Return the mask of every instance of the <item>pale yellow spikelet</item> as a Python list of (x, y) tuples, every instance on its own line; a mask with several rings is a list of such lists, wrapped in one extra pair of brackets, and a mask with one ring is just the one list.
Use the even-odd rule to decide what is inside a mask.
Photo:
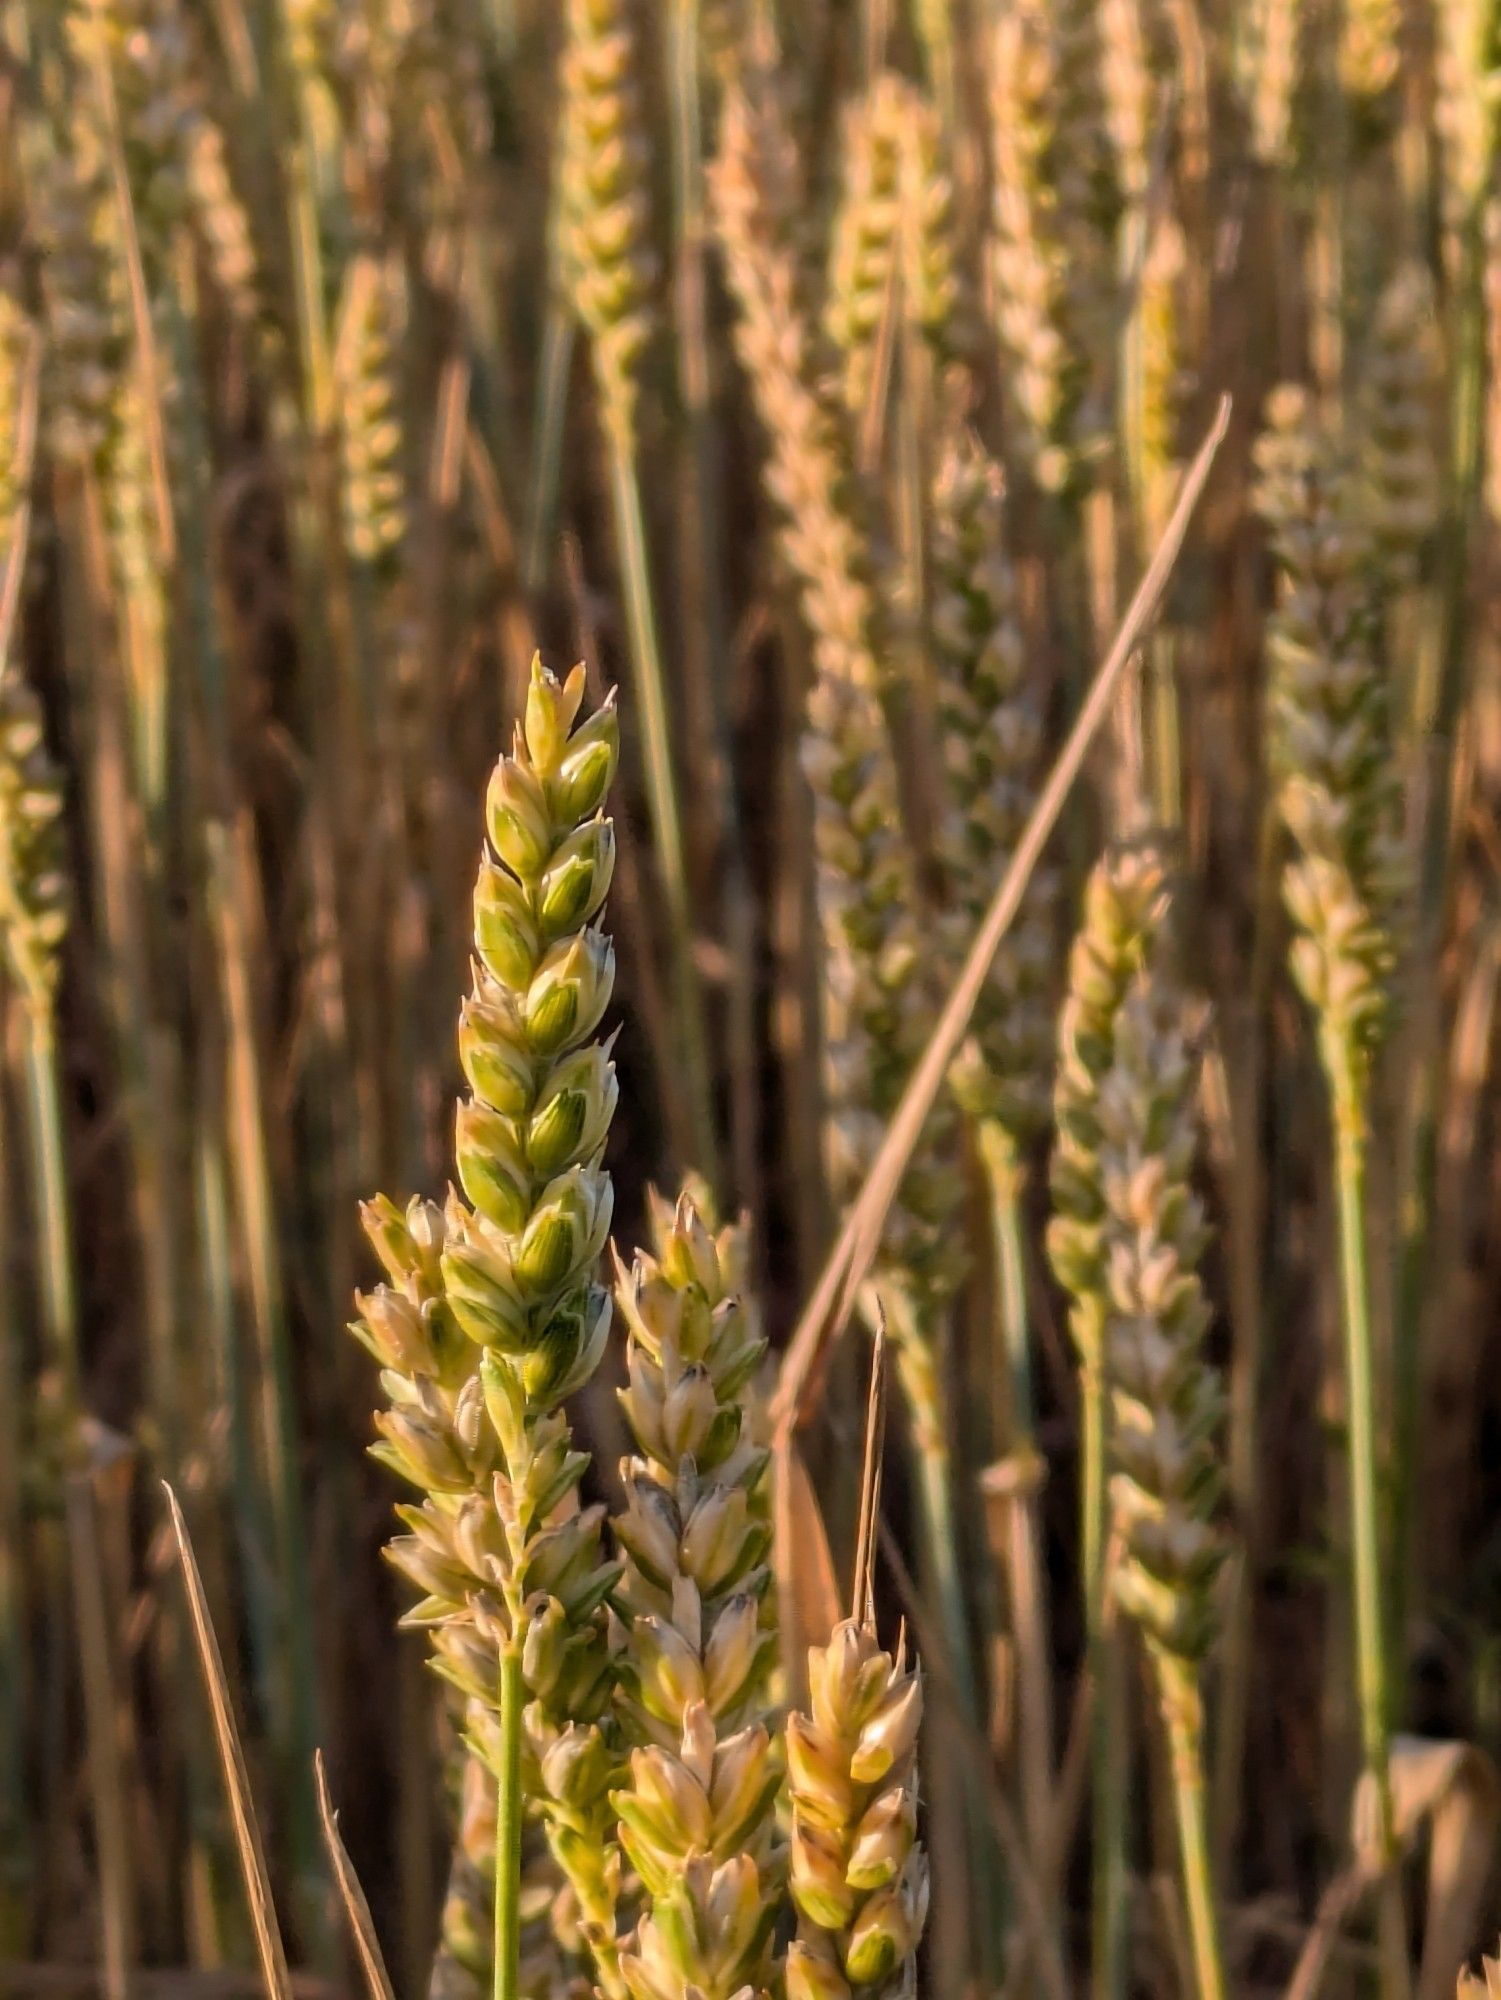
[(1501, 2000), (1501, 1954), (1494, 1958), (1483, 1956), (1481, 1972), (1477, 1974), (1467, 1965), (1462, 1967), (1457, 1975), (1456, 2000)]
[(405, 530), (405, 487), (398, 359), (405, 327), (405, 292), (400, 269), (393, 261), (360, 256), (350, 264), (335, 364), (339, 411), (341, 486), (346, 542), (356, 562), (388, 571), (397, 560)]
[(1152, 59), (1152, 23), (1146, 0), (1099, 0), (1098, 29), (1101, 51), (1101, 81), (1106, 126), (1114, 152), (1117, 186), (1126, 203), (1140, 203), (1146, 195), (1151, 171), (1154, 127), (1159, 95)]
[(1236, 53), (1242, 98), (1247, 108), (1252, 156), (1264, 167), (1285, 167), (1291, 164), (1292, 114), (1302, 55), (1301, 32), (1304, 15), (1300, 0), (1248, 0), (1240, 14)]
[(620, 1397), (637, 1451), (621, 1465), (626, 1507), (615, 1523), (626, 1565), (617, 1602), (623, 1617), (624, 1734), (631, 1747), (628, 1778), (614, 1794), (624, 1847), (642, 1882), (648, 1906), (621, 1966), (635, 2000), (669, 2000), (677, 1993), (764, 1992), (772, 1975), (767, 1953), (780, 1869), (772, 1807), (779, 1780), (772, 1753), (768, 1682), (775, 1646), (766, 1558), (771, 1534), (761, 1489), (768, 1455), (754, 1440), (747, 1418), (753, 1378), (767, 1347), (747, 1303), (731, 1288), (744, 1273), (740, 1230), (712, 1228), (712, 1217), (685, 1191), (674, 1208), (653, 1200), (655, 1249), (618, 1274), (617, 1304), (629, 1330), (628, 1385)]
[(589, 334), (605, 423), (627, 437), (633, 433), (640, 362), (654, 327), (657, 262), (650, 235), (650, 146), (637, 73), (637, 30), (631, 0), (568, 0), (566, 49), (563, 59), (560, 164), (565, 269), (574, 307)]
[(1284, 386), (1269, 399), (1266, 430), (1258, 446), (1259, 508), (1269, 526), (1280, 572), (1278, 604), (1268, 624), (1273, 752), (1280, 808), (1297, 850), (1284, 878), (1284, 895), (1297, 932), (1291, 951), (1294, 974), (1318, 1017), (1326, 1062), (1349, 1063), (1361, 1076), (1387, 1021), (1406, 874), (1397, 768), (1390, 739), (1386, 678), (1376, 657), (1371, 534), (1364, 497), (1347, 447), (1301, 389)]
[(809, 1651), (809, 1710), (789, 1717), (787, 1727), (787, 1789), (791, 1810), (790, 1881), (799, 1927), (785, 1964), (788, 2000), (892, 2000), (915, 1992), (915, 1955), (926, 1917), (928, 1894), (927, 1858), (916, 1838), (917, 1810), (916, 1742), (922, 1711), (922, 1681), (899, 1645), (894, 1654), (883, 1651), (868, 1623), (848, 1619), (837, 1627), (828, 1645)]
[(848, 112), (842, 150), (844, 174), (831, 245), (825, 327), (843, 363), (841, 387), (845, 404), (857, 420), (866, 414), (883, 330), (910, 324), (923, 339), (940, 374), (966, 346), (966, 315), (955, 226), (953, 181), (944, 161), (943, 131), (934, 106), (914, 85), (887, 70)]

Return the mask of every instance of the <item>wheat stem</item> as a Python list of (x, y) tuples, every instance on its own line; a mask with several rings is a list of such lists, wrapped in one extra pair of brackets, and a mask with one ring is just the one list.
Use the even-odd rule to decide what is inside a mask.
[(1348, 1439), (1358, 1683), (1364, 1763), (1376, 1789), (1380, 1851), (1385, 1861), (1393, 1858), (1394, 1835), (1388, 1761), (1389, 1720), (1382, 1599), (1381, 1554), (1375, 1455), (1374, 1371), (1366, 1235), (1366, 1123), (1364, 1095), (1348, 1051), (1337, 1042), (1324, 1050), (1332, 1095), (1343, 1330), (1346, 1350)]
[(1192, 1951), (1199, 2000), (1224, 2000), (1226, 1989), (1206, 1826), (1202, 1704), (1192, 1671), (1177, 1662), (1159, 1661), (1159, 1679), (1168, 1731), (1175, 1810)]
[(519, 2000), (520, 1921), (519, 1902), (524, 1798), (521, 1783), (522, 1714), (524, 1699), (520, 1640), (516, 1637), (501, 1647), (498, 1680), (498, 1711), (499, 1717), (494, 1905), (493, 2000)]
[[(1004, 1450), (1018, 1472), (1018, 1487), (1008, 1503), (1012, 1619), (1017, 1658), (1020, 1733), (1018, 1749), (1024, 1819), (1035, 1854), (1045, 1853), (1053, 1816), (1053, 1741), (1055, 1705), (1049, 1642), (1050, 1623), (1047, 1580), (1035, 1494), (1025, 1480), (1036, 1455), (1021, 1191), (1014, 1142), (997, 1120), (983, 1120), (977, 1137), (989, 1184), (990, 1214), (998, 1290), (997, 1313), (1006, 1381)], [(1051, 1880), (1043, 1880), (1050, 1924), (1056, 1923)]]
[(707, 1041), (700, 984), (693, 958), (695, 927), (673, 760), (666, 681), (657, 632), (636, 455), (627, 437), (612, 424), (608, 441), (612, 491), (634, 671), (634, 687), (640, 707), (648, 800), (666, 897), (675, 1008), (686, 1068), (697, 1165), (712, 1180), (717, 1179), (718, 1150), (713, 1115)]

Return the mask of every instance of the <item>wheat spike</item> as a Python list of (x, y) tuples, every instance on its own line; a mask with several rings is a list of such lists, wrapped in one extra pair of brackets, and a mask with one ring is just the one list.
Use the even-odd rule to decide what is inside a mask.
[[(947, 437), (932, 502), (931, 642), (938, 678), (947, 807), (940, 840), (958, 950), (967, 944), (1025, 824), (1038, 780), (1043, 728), (1006, 540), (1002, 474), (971, 433), (958, 427)], [(953, 1080), (961, 1105), (975, 1118), (995, 1118), (1016, 1139), (1037, 1132), (1046, 1121), (1049, 1107), (1047, 1077), (1053, 1037), (1052, 983), (1057, 877), (1044, 866), (1032, 878), (1025, 904), (996, 957), (975, 1016), (974, 1032), (956, 1063)]]
[(1327, 1052), (1337, 1047), (1363, 1070), (1386, 1022), (1405, 867), (1400, 836), (1400, 795), (1389, 737), (1385, 680), (1375, 659), (1371, 574), (1372, 544), (1363, 499), (1346, 448), (1300, 389), (1284, 386), (1269, 399), (1267, 428), (1258, 446), (1259, 509), (1268, 523), (1280, 571), (1279, 601), (1268, 626), (1273, 738), (1279, 806), (1298, 850), (1284, 877), (1284, 897), (1298, 933), (1290, 952), (1295, 977), (1320, 1020)]
[(563, 73), (560, 168), (566, 274), (576, 312), (590, 336), (605, 423), (625, 438), (633, 437), (640, 360), (655, 325), (656, 258), (650, 241), (649, 144), (637, 77), (636, 30), (630, 0), (569, 0)]
[(1302, 57), (1301, 34), (1304, 12), (1298, 0), (1250, 0), (1236, 50), (1243, 98), (1248, 107), (1252, 155), (1263, 167), (1291, 166), (1292, 113)]
[(1019, 459), (1045, 491), (1063, 491), (1075, 477), (1087, 438), (1083, 408), (1100, 333), (1102, 233), (1094, 143), (1102, 134), (1100, 106), (1080, 77), (1079, 43), (1093, 38), (1081, 26), (1062, 37), (1036, 0), (1024, 0), (999, 20), (992, 40), (990, 78), (994, 187), (990, 249), (991, 285)]
[(1105, 1371), (1112, 1401), (1112, 1506), (1123, 1549), (1114, 1589), (1121, 1604), (1142, 1626), (1152, 1647), (1171, 1667), (1171, 1685), (1195, 1669), (1217, 1630), (1213, 1584), (1224, 1550), (1214, 1518), (1224, 1482), (1215, 1443), (1223, 1406), (1218, 1380), (1201, 1351), (1210, 1316), (1197, 1268), (1208, 1234), (1190, 1180), (1195, 1147), (1196, 1062), (1185, 1027), (1183, 999), (1155, 965), (1139, 974), (1115, 1021), (1113, 1062), (1098, 1092), (1100, 1191), (1109, 1304), (1105, 1338)]
[(40, 281), (46, 328), (43, 387), (49, 441), (59, 457), (68, 462), (106, 460), (115, 437), (121, 383), (130, 341), (129, 319), (107, 172), (90, 122), (79, 119), (71, 132), (53, 137), (36, 130), (31, 190), (42, 251)]
[(846, 407), (858, 419), (868, 407), (880, 335), (888, 313), (905, 309), (902, 248), (903, 157), (909, 101), (913, 93), (903, 80), (887, 71), (847, 110), (842, 142), (843, 176), (830, 249), (826, 327), (831, 342), (843, 360), (841, 391)]
[(779, 1781), (771, 1744), (767, 1682), (778, 1641), (769, 1626), (769, 1519), (760, 1491), (768, 1458), (746, 1429), (746, 1397), (768, 1345), (734, 1287), (742, 1275), (742, 1231), (714, 1230), (686, 1191), (673, 1209), (653, 1201), (654, 1252), (617, 1273), (616, 1305), (628, 1329), (628, 1384), (619, 1397), (637, 1452), (619, 1468), (627, 1504), (614, 1525), (625, 1563), (616, 1601), (626, 1621), (622, 1649), (631, 1776), (614, 1796), (622, 1841), (649, 1903), (621, 1969), (635, 2000), (667, 2000), (683, 1991), (723, 1997), (769, 1989), (779, 1867), (772, 1808)]
[(1362, 391), (1357, 407), (1372, 526), (1387, 583), (1411, 578), (1438, 525), (1441, 500), (1439, 456), (1435, 441), (1440, 425), (1441, 370), (1437, 347), (1438, 330), (1432, 281), (1425, 266), (1414, 260), (1403, 265), (1389, 282), (1378, 300), (1361, 373)]
[(654, 1201), (655, 1255), (640, 1254), (616, 1282), (617, 1306), (629, 1329), (628, 1384), (620, 1398), (637, 1450), (621, 1467), (627, 1506), (615, 1523), (626, 1564), (617, 1602), (627, 1624), (622, 1647), (630, 1779), (614, 1795), (625, 1850), (640, 1876), (649, 1905), (621, 1967), (635, 2000), (665, 2000), (689, 1990), (713, 1997), (767, 1991), (780, 1868), (771, 1809), (779, 1781), (769, 1728), (768, 1677), (775, 1651), (765, 1559), (771, 1532), (762, 1488), (767, 1455), (748, 1434), (746, 1400), (767, 1344), (734, 1287), (744, 1265), (740, 1231), (714, 1231), (687, 1192), (672, 1210)]
[(1109, 1309), (1108, 1255), (1103, 1231), (1100, 1090), (1113, 1061), (1119, 1012), (1164, 920), (1169, 902), (1162, 848), (1151, 839), (1117, 845), (1096, 865), (1086, 886), (1083, 918), (1070, 955), (1067, 997), (1058, 1024), (1059, 1067), (1055, 1088), (1056, 1141), (1051, 1170), (1054, 1213), (1047, 1232), (1047, 1252), (1058, 1280), (1070, 1297), (1070, 1328), (1084, 1373), (1099, 1380), (1104, 1362), (1104, 1331)]
[[(798, 265), (785, 231), (789, 176), (785, 139), (768, 98), (736, 89), (727, 97), (714, 180), (718, 224), (740, 317), (736, 335), (770, 449), (764, 480), (781, 516), (780, 546), (798, 583), (816, 665), (806, 719), (804, 762), (814, 800), (820, 912), (827, 960), (827, 1054), (832, 1178), (841, 1200), (858, 1188), (912, 1063), (921, 1051), (929, 1018), (912, 861), (903, 835), (896, 772), (880, 699), (883, 608), (871, 578), (869, 545), (855, 521), (846, 441), (810, 384), (810, 335), (800, 307)], [(891, 1265), (916, 1275), (920, 1288), (951, 1283), (952, 1254), (943, 1237), (958, 1198), (957, 1181), (931, 1148), (908, 1179), (888, 1243)]]
[(404, 290), (399, 269), (391, 262), (357, 258), (350, 266), (335, 372), (339, 395), (341, 494), (347, 546), (357, 562), (388, 573), (397, 565), (405, 527), (405, 490), (400, 385), (395, 373), (404, 329)]
[(874, 1999), (915, 1993), (915, 1955), (929, 1899), (926, 1857), (916, 1838), (917, 1792), (915, 1748), (922, 1709), (922, 1683), (900, 1643), (894, 1655), (881, 1650), (870, 1624), (853, 1618), (838, 1625), (827, 1647), (809, 1649), (809, 1710), (789, 1716), (787, 1727), (787, 1788), (791, 1811), (790, 1883), (799, 1919), (797, 1936), (787, 1953), (786, 1976), (788, 2000), (849, 2000), (856, 1994)]
[(392, 1543), (391, 1558), (424, 1594), (408, 1621), (430, 1628), (438, 1669), (472, 1705), (472, 1742), (493, 1761), (498, 1648), (520, 1646), (533, 1795), (543, 1798), (549, 1836), (574, 1892), (602, 1986), (619, 1993), (614, 1915), (618, 1878), (608, 1794), (614, 1768), (607, 1715), (611, 1683), (601, 1606), (619, 1571), (601, 1553), (602, 1508), (576, 1504), (587, 1455), (574, 1450), (561, 1403), (594, 1372), (608, 1338), (611, 1302), (594, 1277), (609, 1225), (613, 1194), (600, 1158), (617, 1096), (612, 1061), (596, 1033), (613, 988), (613, 952), (594, 920), (610, 883), (614, 837), (601, 808), (618, 753), (613, 702), (575, 728), (585, 685), (581, 666), (560, 684), (537, 663), (513, 751), (497, 765), (486, 803), (490, 843), (475, 890), (475, 984), (461, 1016), (458, 1047), (472, 1093), (457, 1109), (456, 1152), (460, 1182), (473, 1207), (451, 1194), (445, 1211), (415, 1202), (405, 1217), (383, 1198), (368, 1206), (365, 1223), (391, 1281), (363, 1300), (356, 1331), (381, 1361), (388, 1400), (376, 1454), (425, 1495), (400, 1513), (409, 1533)]

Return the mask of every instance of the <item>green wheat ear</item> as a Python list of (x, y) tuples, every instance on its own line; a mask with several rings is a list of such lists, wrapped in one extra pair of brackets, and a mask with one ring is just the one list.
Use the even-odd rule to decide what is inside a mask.
[(601, 1986), (618, 1995), (615, 1828), (607, 1797), (615, 1766), (604, 1600), (619, 1572), (601, 1551), (603, 1508), (577, 1505), (587, 1455), (574, 1449), (561, 1404), (593, 1374), (607, 1342), (612, 1309), (597, 1276), (613, 1199), (602, 1156), (618, 1092), (608, 1046), (598, 1035), (613, 987), (613, 949), (596, 921), (613, 873), (613, 832), (602, 809), (619, 753), (613, 701), (582, 721), (583, 667), (560, 682), (535, 662), (523, 722), (492, 778), (485, 807), (488, 838), (474, 897), (475, 984), (461, 1014), (458, 1049), (471, 1092), (457, 1107), (456, 1158), (464, 1199), (452, 1192), (445, 1210), (415, 1202), (404, 1216), (383, 1197), (366, 1210), (366, 1225), (390, 1280), (362, 1301), (356, 1332), (380, 1359), (390, 1407), (378, 1417), (378, 1455), (423, 1495), (400, 1513), (409, 1532), (392, 1543), (391, 1558), (423, 1594), (408, 1621), (430, 1630), (437, 1669), (467, 1701), (473, 1747), (499, 1772), (506, 1766), (496, 1660), (518, 1659), (525, 1693), (529, 1792), (540, 1799), (552, 1846), (575, 1894)]

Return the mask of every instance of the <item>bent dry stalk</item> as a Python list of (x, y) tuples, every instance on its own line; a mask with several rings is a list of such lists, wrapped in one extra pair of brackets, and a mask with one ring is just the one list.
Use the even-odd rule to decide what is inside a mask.
[(575, 1895), (602, 1991), (621, 1995), (615, 1924), (618, 1866), (608, 1794), (614, 1767), (603, 1601), (619, 1570), (601, 1552), (602, 1508), (577, 1505), (587, 1455), (575, 1450), (561, 1404), (595, 1371), (609, 1333), (611, 1300), (594, 1278), (611, 1219), (612, 1192), (601, 1158), (617, 1096), (613, 1066), (597, 1031), (613, 990), (613, 949), (595, 920), (609, 886), (614, 840), (601, 807), (617, 761), (617, 731), (612, 701), (575, 728), (585, 688), (582, 666), (560, 683), (535, 662), (523, 725), (496, 770), (486, 799), (489, 842), (475, 891), (475, 985), (460, 1017), (459, 1050), (472, 1094), (458, 1106), (456, 1148), (460, 1182), (473, 1207), (451, 1194), (446, 1211), (415, 1201), (404, 1217), (384, 1198), (370, 1205), (365, 1220), (390, 1280), (362, 1301), (356, 1332), (379, 1358), (390, 1407), (378, 1417), (377, 1455), (422, 1492), (421, 1503), (398, 1510), (409, 1532), (391, 1544), (391, 1558), (425, 1593), (406, 1621), (430, 1629), (437, 1668), (470, 1703), (471, 1743), (498, 1780), (495, 1992), (512, 2000), (518, 1989), (521, 1771)]

